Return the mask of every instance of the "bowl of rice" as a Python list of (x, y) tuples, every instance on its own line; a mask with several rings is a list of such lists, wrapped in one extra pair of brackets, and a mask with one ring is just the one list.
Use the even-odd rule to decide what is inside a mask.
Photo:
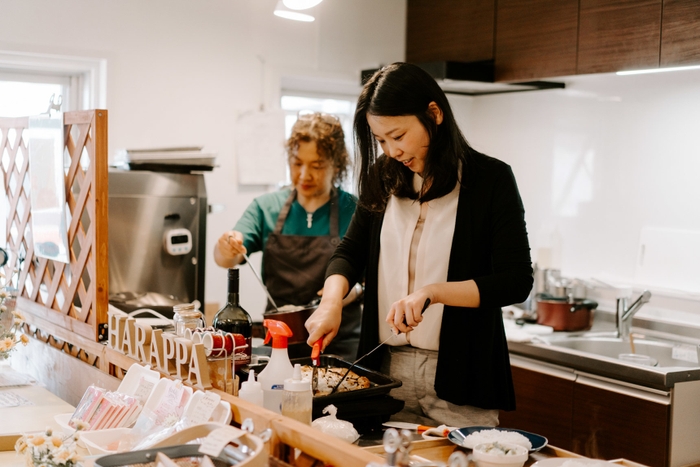
[(471, 449), (480, 444), (492, 443), (497, 442), (503, 444), (513, 444), (522, 446), (528, 450), (532, 449), (532, 444), (530, 440), (520, 433), (514, 430), (509, 430), (494, 428), (488, 429), (474, 431), (465, 437), (462, 442), (462, 446)]
[(495, 442), (482, 443), (475, 446), (472, 451), (472, 455), (477, 467), (522, 467), (529, 456), (528, 449), (520, 445), (495, 441)]

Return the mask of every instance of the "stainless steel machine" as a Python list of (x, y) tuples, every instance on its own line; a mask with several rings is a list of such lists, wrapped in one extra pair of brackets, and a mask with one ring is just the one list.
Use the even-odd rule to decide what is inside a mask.
[(196, 299), (204, 303), (207, 198), (203, 174), (177, 173), (109, 169), (109, 285), (110, 303), (128, 312), (141, 307), (160, 308), (172, 311), (172, 304), (191, 302)]

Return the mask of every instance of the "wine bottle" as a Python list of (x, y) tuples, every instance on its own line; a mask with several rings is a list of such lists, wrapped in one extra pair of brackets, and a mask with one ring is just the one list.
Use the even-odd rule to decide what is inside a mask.
[(243, 336), (247, 345), (245, 349), (237, 350), (235, 356), (234, 362), (236, 367), (250, 363), (252, 352), (252, 320), (250, 316), (239, 304), (239, 269), (228, 269), (228, 295), (226, 305), (218, 311), (215, 316), (212, 324), (214, 328), (225, 333), (239, 334)]

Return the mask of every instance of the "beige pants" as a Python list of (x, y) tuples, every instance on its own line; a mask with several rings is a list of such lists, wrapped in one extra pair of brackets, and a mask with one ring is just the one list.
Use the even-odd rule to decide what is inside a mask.
[(479, 426), (498, 426), (498, 410), (488, 410), (466, 405), (462, 406), (453, 404), (437, 397), (434, 387), (438, 352), (420, 349), (409, 346), (386, 346), (381, 372), (403, 382), (402, 386), (391, 391), (390, 396), (405, 402), (404, 409), (391, 417), (392, 420), (423, 424), (423, 425), (436, 426), (443, 424), (456, 427)]

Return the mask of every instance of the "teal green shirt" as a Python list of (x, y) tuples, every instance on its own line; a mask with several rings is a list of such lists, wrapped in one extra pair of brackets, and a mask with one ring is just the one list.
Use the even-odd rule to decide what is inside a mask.
[[(244, 238), (244, 244), (248, 254), (264, 250), (269, 234), (273, 232), (280, 212), (291, 191), (291, 187), (275, 192), (266, 194), (254, 199), (236, 224), (234, 230), (241, 232)], [(294, 199), (281, 233), (287, 235), (312, 236), (326, 236), (330, 234), (330, 201), (313, 212), (310, 228), (307, 221), (307, 211)], [(345, 235), (355, 209), (357, 200), (353, 195), (338, 189), (339, 211), (339, 234), (341, 238)], [(264, 271), (260, 273), (264, 276)]]

